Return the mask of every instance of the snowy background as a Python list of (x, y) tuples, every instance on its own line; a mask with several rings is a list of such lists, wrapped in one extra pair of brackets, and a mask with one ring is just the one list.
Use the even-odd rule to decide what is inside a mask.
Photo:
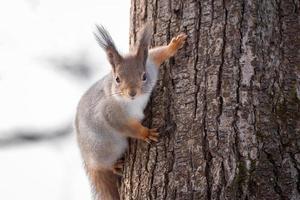
[(29, 200), (77, 200), (90, 199), (89, 185), (82, 166), (74, 132), (72, 127), (77, 104), (82, 93), (94, 82), (110, 70), (104, 54), (95, 41), (92, 33), (95, 29), (95, 23), (103, 24), (110, 32), (120, 50), (125, 53), (128, 48), (129, 16), (130, 0), (0, 0), (0, 7), (0, 200), (17, 200), (22, 199)]

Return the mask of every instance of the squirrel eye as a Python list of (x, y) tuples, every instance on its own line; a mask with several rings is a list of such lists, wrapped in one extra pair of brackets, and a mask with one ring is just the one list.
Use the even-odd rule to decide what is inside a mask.
[(119, 77), (117, 76), (115, 79), (118, 84), (121, 82)]
[(146, 81), (147, 79), (146, 73), (143, 73), (142, 77), (142, 81)]

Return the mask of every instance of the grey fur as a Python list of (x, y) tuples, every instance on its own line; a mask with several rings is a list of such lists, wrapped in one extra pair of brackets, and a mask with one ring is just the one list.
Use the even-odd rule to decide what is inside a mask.
[[(137, 102), (134, 100), (121, 100), (122, 97), (112, 92), (114, 81), (112, 73), (110, 73), (97, 82), (85, 93), (81, 99), (77, 110), (76, 125), (79, 143), (84, 160), (88, 161), (93, 160), (102, 165), (100, 166), (110, 168), (123, 154), (127, 147), (127, 140), (122, 134), (118, 133), (118, 128), (122, 127), (128, 118), (133, 117), (139, 120), (142, 120), (143, 116), (135, 117), (137, 116), (130, 116), (131, 107), (137, 107)], [(148, 77), (148, 83), (144, 87), (146, 98), (148, 99), (157, 79), (158, 71), (156, 67), (149, 60), (146, 66)], [(143, 105), (139, 108), (142, 113), (146, 105), (147, 101), (146, 100)]]
[(97, 41), (99, 45), (106, 53), (109, 61), (112, 66), (114, 72), (116, 68), (120, 63), (121, 63), (123, 59), (116, 48), (112, 38), (111, 37), (108, 31), (101, 25), (96, 25), (96, 27), (98, 31), (95, 33), (94, 34), (95, 38)]
[(148, 48), (150, 44), (150, 41), (152, 36), (152, 32), (149, 24), (146, 24), (143, 28), (139, 36), (137, 48), (137, 53), (136, 51), (137, 56), (141, 59), (144, 65), (145, 65), (147, 59), (148, 53)]
[[(158, 69), (148, 57), (145, 63), (143, 55), (147, 57), (150, 34), (145, 30), (142, 35), (139, 48), (146, 49), (146, 55), (132, 53), (122, 59), (116, 64), (114, 57), (110, 57), (111, 50), (112, 48), (114, 56), (118, 54), (112, 39), (107, 31), (101, 26), (96, 26), (100, 35), (95, 35), (99, 44), (108, 54), (108, 59), (112, 58), (111, 64), (113, 68), (112, 72), (108, 74), (92, 86), (83, 96), (80, 101), (77, 109), (76, 122), (76, 128), (78, 141), (82, 156), (87, 169), (99, 170), (99, 177), (105, 177), (100, 174), (111, 169), (114, 164), (123, 154), (128, 146), (126, 134), (119, 131), (126, 127), (129, 119), (142, 120), (144, 116), (143, 111), (150, 97), (150, 94), (157, 80), (158, 73)], [(139, 91), (137, 96), (133, 99), (127, 97), (127, 93), (132, 90)], [(147, 80), (142, 82), (141, 78), (144, 72), (147, 76)], [(119, 85), (115, 80), (116, 76), (120, 77), (121, 82)]]
[(94, 33), (94, 35), (97, 41), (101, 48), (103, 48), (105, 50), (110, 47), (114, 48), (115, 49), (116, 49), (115, 45), (110, 35), (106, 29), (101, 25), (96, 25), (96, 27), (98, 31), (97, 33)]

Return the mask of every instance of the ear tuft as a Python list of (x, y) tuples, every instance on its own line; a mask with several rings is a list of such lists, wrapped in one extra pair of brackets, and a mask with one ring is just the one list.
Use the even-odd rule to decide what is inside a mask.
[(94, 35), (99, 45), (106, 53), (109, 61), (113, 68), (114, 71), (116, 66), (116, 65), (120, 63), (122, 61), (122, 57), (117, 50), (113, 41), (112, 38), (107, 30), (101, 25), (96, 25), (97, 31)]
[(137, 54), (138, 59), (141, 59), (144, 65), (145, 65), (148, 55), (148, 50), (150, 43), (152, 35), (152, 29), (149, 23), (147, 23), (142, 29), (139, 35), (139, 37), (138, 42), (136, 56)]

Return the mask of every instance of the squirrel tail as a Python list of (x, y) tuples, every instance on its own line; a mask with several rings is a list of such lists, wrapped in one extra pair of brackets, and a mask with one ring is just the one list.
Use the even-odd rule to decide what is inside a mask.
[(87, 173), (89, 177), (92, 187), (95, 199), (96, 200), (120, 200), (118, 189), (118, 176), (114, 174), (111, 170), (103, 169), (96, 169), (90, 168), (86, 166)]

